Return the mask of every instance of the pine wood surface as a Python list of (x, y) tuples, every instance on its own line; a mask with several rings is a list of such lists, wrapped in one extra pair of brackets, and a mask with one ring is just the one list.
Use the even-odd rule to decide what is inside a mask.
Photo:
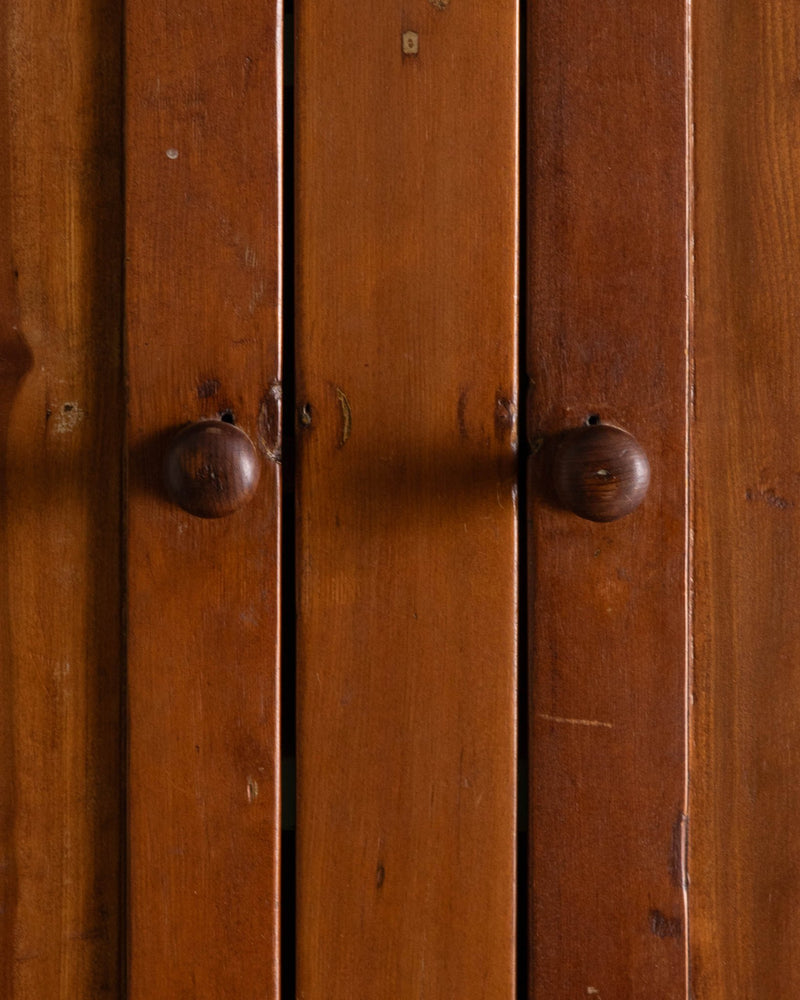
[(348, 5), (325, 1), (297, 5), (296, 106), (298, 517), (298, 997), (308, 1000), (514, 997), (515, 827), (516, 433), (517, 29), (515, 4), (411, 3), (404, 9), (384, 0), (356, 13)]
[(691, 950), (694, 994), (697, 1000), (744, 997), (754, 1000), (793, 996), (800, 988), (800, 935), (794, 915), (800, 901), (796, 805), (800, 791), (800, 736), (797, 707), (800, 696), (800, 618), (797, 613), (800, 482), (800, 454), (795, 429), (798, 419), (797, 374), (800, 364), (797, 318), (800, 308), (800, 186), (795, 163), (800, 133), (797, 55), (800, 9), (791, 2), (733, 4), (729, 9), (707, 2), (695, 5), (696, 232), (695, 407), (693, 450), (695, 557), (693, 723), (691, 753)]
[[(682, 868), (685, 801), (686, 567), (686, 119), (685, 11), (683, 2), (600, 5), (583, 0), (537, 4), (529, 13), (528, 245), (531, 478), (530, 486), (531, 854), (531, 995), (556, 1000), (586, 996), (672, 1000), (686, 995), (686, 921)], [(639, 509), (613, 524), (596, 524), (558, 508), (549, 467), (559, 434), (591, 419), (620, 426), (637, 437), (651, 464), (650, 490)]]
[(120, 755), (121, 598), (119, 553), (122, 403), (121, 384), (121, 59), (119, 5), (101, 0), (68, 0), (55, 6), (38, 0), (8, 0), (0, 8), (0, 478), (0, 974), (0, 995), (9, 1000), (68, 1000), (119, 996), (120, 866), (121, 820)]
[[(278, 986), (278, 717), (279, 465), (279, 297), (280, 283), (279, 12), (277, 3), (198, 4), (185, 1), (167, 6), (150, 1), (126, 6), (126, 276), (129, 480), (128, 514), (129, 999), (140, 1000), (182, 996), (276, 998)], [(171, 437), (184, 423), (227, 414), (258, 444), (262, 466), (260, 486), (249, 504), (219, 520), (197, 519), (167, 500), (162, 482), (162, 462)]]
[[(0, 10), (0, 546), (0, 995), (9, 1000), (277, 996), (278, 770), (279, 297), (277, 13), (273, 5), (127, 4), (127, 246), (123, 249), (121, 12), (117, 0), (9, 0)], [(359, 19), (344, 4), (301, 2), (299, 11), (298, 200), (299, 992), (304, 999), (514, 996), (514, 831), (516, 24), (513, 6), (416, 1), (399, 14), (382, 0)], [(570, 0), (529, 9), (528, 241), (531, 475), (531, 996), (685, 997), (685, 507), (686, 189), (684, 8), (676, 2), (608, 8)], [(796, 264), (794, 159), (797, 13), (790, 2), (694, 5), (696, 312), (693, 339), (693, 654), (691, 753), (691, 987), (697, 1000), (782, 998), (798, 990), (794, 805), (798, 790), (796, 559)], [(555, 435), (593, 415), (631, 431), (648, 454), (653, 477), (641, 509), (615, 524), (592, 524), (558, 509), (548, 470)], [(228, 412), (258, 445), (263, 470), (255, 499), (227, 519), (198, 521), (166, 500), (161, 482), (162, 455), (181, 424)], [(130, 661), (127, 731), (121, 720), (122, 258), (127, 255)], [(130, 877), (123, 875), (127, 783)], [(129, 903), (129, 971), (120, 955)]]

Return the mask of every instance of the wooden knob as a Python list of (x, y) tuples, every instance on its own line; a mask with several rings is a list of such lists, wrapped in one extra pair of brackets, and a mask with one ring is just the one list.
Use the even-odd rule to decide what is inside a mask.
[(566, 433), (559, 443), (554, 456), (553, 472), (555, 492), (565, 508), (583, 518), (598, 522), (610, 522), (626, 516), (639, 506), (647, 491), (650, 480), (650, 467), (646, 454), (633, 436), (616, 426), (599, 424), (580, 428)]
[(183, 427), (173, 439), (165, 459), (164, 470), (165, 487), (171, 500), (193, 515), (203, 518), (219, 518), (233, 513), (250, 500), (256, 491), (260, 476), (260, 463), (254, 446), (244, 431), (232, 424), (221, 420), (205, 420)]

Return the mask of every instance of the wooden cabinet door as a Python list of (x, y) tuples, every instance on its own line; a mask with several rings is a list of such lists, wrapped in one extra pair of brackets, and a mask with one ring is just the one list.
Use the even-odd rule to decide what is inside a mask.
[[(0, 161), (2, 273), (2, 632), (0, 993), (10, 998), (278, 997), (279, 747), (280, 399), (281, 29), (279, 4), (64, 2), (12, 1), (0, 11)], [(169, 500), (162, 485), (164, 458), (179, 427), (211, 418), (250, 437), (261, 471), (259, 490), (246, 506), (223, 519), (198, 518)], [(190, 471), (204, 484), (226, 488), (213, 453), (200, 450)]]
[[(661, 998), (781, 1000), (800, 986), (795, 910), (800, 896), (794, 815), (800, 765), (796, 402), (799, 197), (796, 193), (798, 8), (787, 1), (633, 3), (377, 0), (364, 11), (334, 0), (257, 3), (252, 0), (8, 0), (0, 9), (0, 993), (11, 1000), (199, 998), (458, 1000)], [(650, 484), (640, 505), (614, 522), (596, 504), (625, 502), (631, 443), (607, 428), (626, 430), (646, 457)], [(235, 491), (226, 517), (198, 516), (196, 488), (217, 512), (229, 496), (225, 478), (248, 470), (261, 472), (252, 496)], [(171, 454), (184, 478), (166, 490), (163, 466)]]
[[(532, 382), (527, 415), (532, 432), (531, 539), (531, 983), (532, 996), (766, 998), (792, 995), (800, 976), (796, 930), (789, 915), (797, 905), (797, 838), (792, 820), (799, 778), (797, 560), (796, 335), (799, 219), (796, 194), (798, 8), (790, 3), (592, 5), (578, 0), (529, 9), (528, 345)], [(633, 432), (650, 456), (651, 487), (641, 509), (615, 524), (593, 524), (565, 515), (552, 491), (559, 474), (558, 436), (569, 427), (607, 421)]]

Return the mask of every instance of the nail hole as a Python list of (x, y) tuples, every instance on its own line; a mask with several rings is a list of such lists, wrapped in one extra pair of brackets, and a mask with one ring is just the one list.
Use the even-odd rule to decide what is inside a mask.
[(220, 417), (221, 421), (231, 424), (235, 424), (235, 418), (233, 412), (230, 410), (225, 410), (221, 412)]
[(600, 418), (599, 414), (590, 414), (586, 419), (586, 424), (589, 426), (597, 426), (600, 422)]

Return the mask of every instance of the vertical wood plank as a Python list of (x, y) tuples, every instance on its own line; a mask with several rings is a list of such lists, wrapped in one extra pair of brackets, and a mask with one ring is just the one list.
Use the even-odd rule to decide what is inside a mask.
[[(599, 5), (585, 0), (538, 3), (530, 14), (529, 146), (530, 436), (533, 448), (530, 513), (531, 787), (531, 995), (556, 1000), (587, 996), (673, 998), (686, 995), (686, 946), (684, 876), (686, 622), (685, 505), (687, 296), (686, 171), (686, 31), (684, 2)], [(653, 475), (648, 496), (639, 510), (614, 524), (593, 523), (560, 509), (553, 496), (551, 463), (558, 434), (591, 418), (631, 431), (648, 454)]]
[(43, 0), (6, 0), (0, 11), (0, 557), (0, 995), (13, 1000), (119, 997), (121, 792), (119, 743), (121, 647), (120, 510), (122, 419), (121, 384), (121, 15), (115, 0), (67, 0), (57, 6)]
[(512, 0), (489, 4), (380, 1), (360, 10), (327, 0), (297, 4), (297, 107), (298, 695), (298, 996), (308, 1000), (513, 997), (514, 993), (516, 489), (517, 10)]
[[(129, 984), (131, 1000), (182, 996), (276, 998), (278, 986), (278, 642), (280, 355), (279, 345), (280, 207), (280, 4), (177, 1), (128, 4), (126, 17), (127, 355), (129, 388), (128, 633), (130, 869)], [(166, 501), (161, 483), (162, 461), (171, 437), (181, 424), (226, 413), (257, 444), (262, 470), (259, 491), (249, 505), (220, 520), (199, 520)]]
[(795, 430), (800, 414), (796, 382), (800, 364), (797, 319), (800, 309), (800, 185), (796, 165), (800, 128), (798, 113), (798, 43), (800, 8), (789, 2), (735, 4), (728, 8), (704, 1), (695, 5), (696, 257), (696, 393), (693, 462), (695, 525), (695, 652), (691, 764), (692, 974), (696, 1000), (738, 996), (758, 1000), (795, 994), (800, 988), (800, 932), (794, 915), (800, 902), (796, 805), (800, 791), (800, 736), (797, 707), (800, 696), (800, 570), (796, 556), (800, 542), (800, 448)]

